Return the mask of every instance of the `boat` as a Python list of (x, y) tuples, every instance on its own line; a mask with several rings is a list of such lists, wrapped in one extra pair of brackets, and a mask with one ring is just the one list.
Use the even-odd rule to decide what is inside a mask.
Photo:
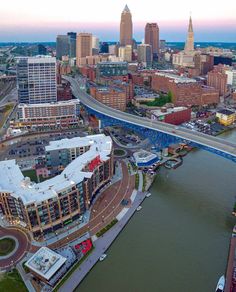
[(151, 193), (149, 193), (146, 195), (146, 199), (147, 198), (151, 196)]
[(136, 211), (140, 211), (142, 208), (142, 206), (138, 206), (136, 210)]
[(107, 256), (106, 254), (102, 254), (99, 259), (99, 261), (103, 261)]
[(225, 284), (225, 277), (226, 276), (222, 275), (219, 280), (215, 291), (218, 292), (223, 292)]

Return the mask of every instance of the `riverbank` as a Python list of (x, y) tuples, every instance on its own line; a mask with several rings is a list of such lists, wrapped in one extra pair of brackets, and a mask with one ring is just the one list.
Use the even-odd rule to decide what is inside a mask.
[(236, 266), (236, 258), (235, 254), (236, 252), (236, 225), (234, 228), (230, 242), (229, 253), (227, 265), (226, 276), (226, 283), (225, 287), (224, 292), (229, 292), (236, 291), (236, 278), (235, 274)]
[[(87, 258), (80, 266), (71, 276), (68, 281), (63, 284), (58, 291), (61, 292), (68, 291), (72, 291), (78, 287), (83, 280), (97, 262), (98, 262), (101, 255), (105, 253), (109, 248), (120, 233), (135, 213), (138, 206), (143, 202), (146, 197), (146, 193), (142, 192), (138, 192), (134, 200), (131, 205), (127, 210), (123, 217), (109, 230), (102, 236), (98, 238), (93, 242), (94, 246), (94, 250), (91, 255), (87, 257)], [(119, 214), (118, 216), (115, 218), (119, 218)]]
[[(229, 241), (231, 237), (232, 229), (235, 223), (235, 218), (231, 214), (235, 194), (236, 184), (235, 180), (236, 164), (231, 161), (204, 150), (194, 150), (184, 157), (184, 164), (173, 171), (161, 167), (156, 178), (150, 189), (152, 196), (144, 202), (144, 208), (133, 218), (111, 246), (107, 259), (101, 264), (95, 266), (81, 283), (76, 291), (81, 292), (99, 291), (108, 292), (133, 291), (137, 292), (150, 291), (172, 291), (174, 286), (175, 292), (189, 291), (193, 292), (204, 291), (214, 291), (220, 276), (224, 273), (227, 261)], [(226, 139), (233, 138), (236, 142), (236, 132), (222, 135)]]

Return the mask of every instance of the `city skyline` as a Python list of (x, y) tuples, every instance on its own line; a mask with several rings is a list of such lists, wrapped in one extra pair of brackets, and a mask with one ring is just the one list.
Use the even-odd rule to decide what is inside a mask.
[[(134, 37), (137, 41), (141, 41), (144, 37), (144, 30), (146, 22), (157, 22), (160, 29), (160, 39), (165, 39), (168, 41), (185, 41), (189, 16), (191, 10), (194, 24), (196, 41), (215, 41), (236, 42), (236, 36), (234, 28), (236, 24), (235, 16), (236, 10), (233, 0), (229, 0), (228, 6), (219, 7), (215, 6), (212, 0), (207, 3), (202, 0), (190, 5), (187, 1), (183, 0), (181, 4), (171, 0), (168, 7), (172, 10), (167, 10), (165, 6), (159, 5), (157, 10), (152, 8), (156, 3), (152, 0), (145, 1), (145, 5), (140, 3), (136, 3), (132, 0), (122, 1), (113, 4), (111, 9), (109, 0), (101, 0), (99, 3), (92, 1), (93, 8), (91, 11), (91, 3), (78, 3), (73, 0), (68, 0), (67, 4), (69, 13), (65, 13), (65, 7), (57, 7), (52, 3), (42, 0), (40, 5), (36, 10), (34, 4), (27, 0), (24, 0), (19, 3), (13, 0), (14, 8), (7, 2), (1, 4), (0, 21), (0, 40), (5, 42), (10, 41), (55, 41), (57, 33), (63, 34), (68, 31), (85, 32), (90, 32), (96, 35), (103, 41), (119, 41), (119, 27), (120, 15), (126, 4), (128, 5), (132, 13)], [(88, 14), (83, 12), (88, 10)], [(211, 8), (211, 13), (208, 12)], [(76, 9), (69, 9), (72, 7)]]

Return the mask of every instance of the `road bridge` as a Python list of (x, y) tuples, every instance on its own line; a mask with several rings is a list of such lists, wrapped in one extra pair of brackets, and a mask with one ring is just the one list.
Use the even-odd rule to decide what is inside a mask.
[(96, 115), (102, 122), (102, 126), (117, 125), (125, 126), (141, 133), (160, 149), (169, 145), (172, 143), (181, 142), (191, 143), (192, 145), (214, 153), (236, 162), (236, 143), (230, 142), (223, 139), (181, 127), (157, 121), (153, 121), (147, 118), (137, 116), (111, 108), (101, 103), (85, 92), (81, 87), (79, 80), (67, 76), (63, 77), (70, 82), (73, 94), (87, 109), (90, 113)]

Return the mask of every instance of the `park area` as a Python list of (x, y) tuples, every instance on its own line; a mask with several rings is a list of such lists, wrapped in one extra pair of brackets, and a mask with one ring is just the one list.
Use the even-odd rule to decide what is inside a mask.
[(0, 291), (3, 292), (11, 292), (15, 291), (20, 292), (26, 292), (28, 291), (25, 285), (16, 269), (15, 269), (12, 271), (4, 274), (0, 274)]
[(2, 238), (4, 239), (0, 239), (0, 256), (5, 256), (9, 254), (14, 250), (16, 243), (14, 239), (10, 238)]

